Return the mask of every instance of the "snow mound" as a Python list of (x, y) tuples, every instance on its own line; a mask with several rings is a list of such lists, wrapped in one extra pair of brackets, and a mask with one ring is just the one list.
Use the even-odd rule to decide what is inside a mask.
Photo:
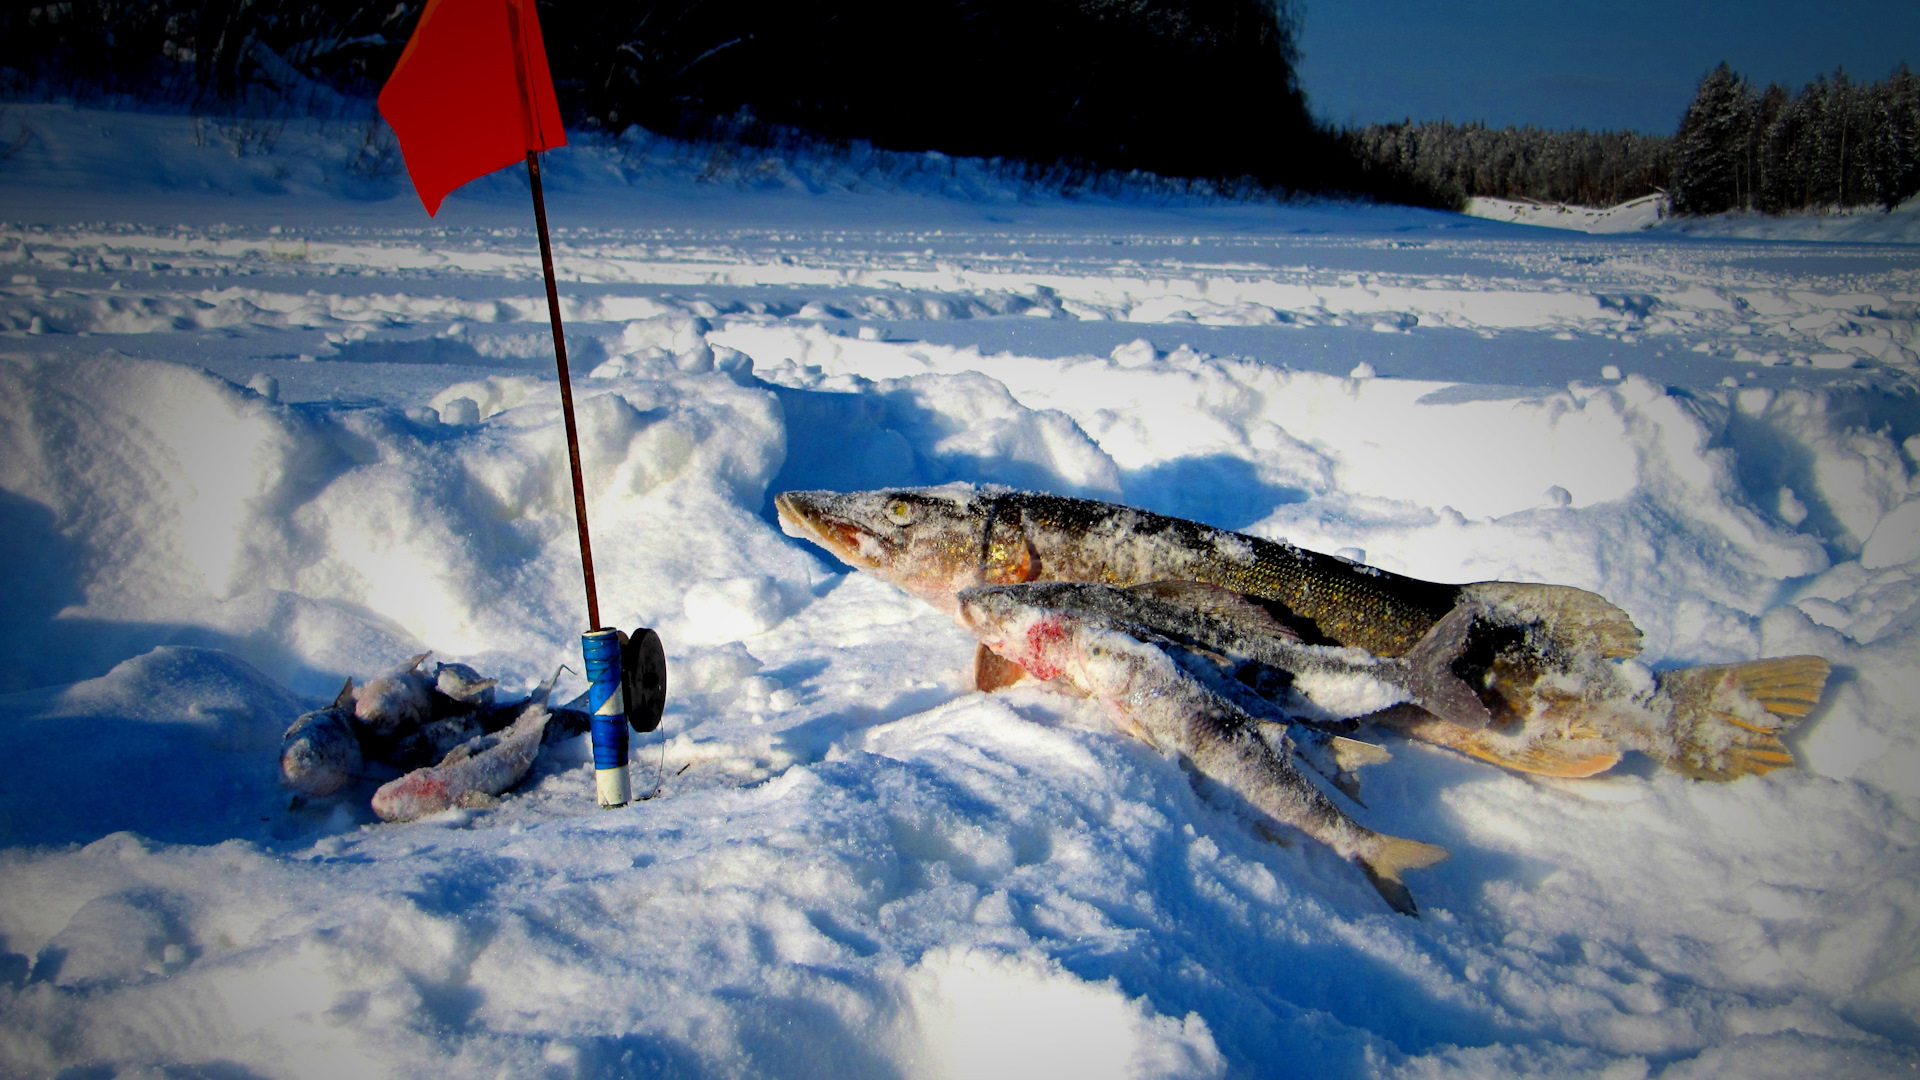
[(1469, 216), (1517, 224), (1601, 234), (1634, 232), (1656, 227), (1667, 216), (1666, 197), (1655, 193), (1611, 207), (1594, 208), (1485, 197), (1470, 198), (1463, 212)]

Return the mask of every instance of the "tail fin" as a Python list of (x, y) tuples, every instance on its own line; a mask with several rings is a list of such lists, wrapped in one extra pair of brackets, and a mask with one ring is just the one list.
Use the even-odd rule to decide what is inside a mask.
[(1810, 713), (1818, 702), (1831, 669), (1827, 660), (1814, 656), (1790, 656), (1730, 665), (1710, 665), (1670, 671), (1659, 677), (1660, 690), (1672, 700), (1675, 753), (1665, 764), (1696, 779), (1723, 781), (1795, 766), (1792, 755), (1777, 736)]
[(1632, 658), (1640, 653), (1642, 633), (1623, 611), (1597, 594), (1569, 586), (1490, 581), (1461, 586), (1461, 597), (1486, 603), (1497, 621), (1540, 626), (1552, 649), (1583, 655), (1595, 654), (1612, 659)]
[(1450, 853), (1444, 848), (1432, 844), (1376, 833), (1380, 842), (1377, 851), (1356, 860), (1370, 881), (1394, 910), (1406, 915), (1417, 916), (1418, 912), (1412, 897), (1401, 876), (1405, 871), (1431, 866), (1449, 857)]
[(1453, 673), (1451, 666), (1466, 648), (1474, 620), (1485, 610), (1482, 604), (1469, 601), (1459, 605), (1429, 629), (1425, 636), (1400, 658), (1407, 670), (1410, 686), (1422, 706), (1437, 717), (1471, 728), (1484, 728), (1493, 720), (1490, 712), (1468, 684)]

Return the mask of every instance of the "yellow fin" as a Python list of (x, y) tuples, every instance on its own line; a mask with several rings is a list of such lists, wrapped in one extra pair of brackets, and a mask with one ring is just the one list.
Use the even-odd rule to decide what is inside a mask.
[(1335, 735), (1327, 740), (1337, 769), (1349, 772), (1364, 766), (1383, 763), (1391, 760), (1392, 756), (1385, 748), (1378, 745)]
[(1376, 834), (1380, 842), (1376, 852), (1356, 860), (1370, 881), (1390, 906), (1402, 914), (1417, 916), (1417, 909), (1401, 875), (1406, 871), (1431, 866), (1449, 857), (1451, 853), (1441, 846), (1383, 834)]
[(1668, 672), (1659, 677), (1660, 688), (1673, 702), (1675, 753), (1664, 764), (1695, 779), (1725, 781), (1795, 766), (1791, 753), (1777, 735), (1808, 715), (1818, 703), (1831, 669), (1827, 660), (1814, 656), (1789, 656), (1729, 665), (1707, 665)]
[(1622, 751), (1612, 743), (1601, 739), (1541, 739), (1511, 750), (1490, 740), (1477, 740), (1467, 745), (1456, 745), (1457, 749), (1486, 761), (1518, 771), (1565, 778), (1585, 778), (1607, 771), (1621, 760)]
[(1584, 778), (1604, 772), (1619, 762), (1623, 753), (1614, 742), (1600, 737), (1589, 725), (1577, 719), (1566, 726), (1566, 735), (1520, 740), (1489, 729), (1475, 729), (1441, 721), (1411, 706), (1398, 706), (1370, 718), (1391, 727), (1412, 738), (1444, 746), (1497, 765), (1518, 771), (1565, 778)]

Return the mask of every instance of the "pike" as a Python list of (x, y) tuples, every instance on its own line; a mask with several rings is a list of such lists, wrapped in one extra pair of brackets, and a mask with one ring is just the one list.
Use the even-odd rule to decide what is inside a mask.
[[(1361, 802), (1356, 767), (1391, 759), (1383, 747), (1343, 737), (1357, 728), (1357, 720), (1405, 703), (1468, 730), (1484, 727), (1490, 718), (1484, 705), (1450, 668), (1464, 647), (1478, 609), (1465, 604), (1444, 618), (1402, 658), (1377, 657), (1355, 647), (1309, 646), (1261, 606), (1225, 589), (1194, 582), (1155, 582), (1123, 588), (1086, 583), (1039, 583), (977, 587), (1009, 590), (1038, 606), (1101, 622), (1140, 641), (1160, 644), (1207, 688), (1259, 719), (1274, 722), (1292, 735), (1280, 737), (1283, 755), (1294, 754), (1355, 802)], [(1025, 669), (984, 647), (976, 655), (976, 684), (990, 690), (1017, 680)]]
[(958, 620), (995, 653), (1043, 680), (1062, 685), (1101, 704), (1118, 729), (1161, 751), (1178, 753), (1197, 774), (1236, 794), (1263, 814), (1299, 830), (1357, 864), (1391, 907), (1410, 916), (1418, 912), (1401, 874), (1445, 859), (1448, 853), (1438, 846), (1376, 832), (1353, 821), (1292, 765), (1284, 736), (1277, 748), (1252, 715), (1206, 686), (1178, 661), (1170, 642), (1141, 641), (1136, 628), (1092, 609), (1064, 611), (1051, 602), (1068, 597), (1060, 590), (1029, 586), (984, 586), (959, 591), (954, 600)]
[(1162, 640), (1213, 659), (1239, 683), (1280, 707), (1288, 719), (1323, 725), (1356, 719), (1407, 702), (1435, 716), (1468, 729), (1486, 727), (1491, 715), (1469, 686), (1450, 669), (1464, 650), (1478, 607), (1465, 603), (1441, 619), (1402, 657), (1379, 657), (1353, 646), (1308, 645), (1264, 608), (1229, 590), (1196, 582), (1160, 581), (1122, 588), (1088, 583), (1035, 583), (1004, 588), (1019, 589), (1029, 602), (1073, 615), (1104, 620), (1142, 640)]
[[(937, 487), (853, 492), (784, 492), (774, 500), (784, 530), (951, 613), (960, 590), (977, 585), (1059, 580), (1126, 586), (1158, 581), (1195, 581), (1256, 598), (1307, 644), (1351, 646), (1381, 657), (1402, 657), (1458, 609), (1475, 611), (1467, 642), (1452, 668), (1472, 684), (1492, 723), (1472, 724), (1402, 704), (1388, 714), (1404, 732), (1522, 771), (1588, 776), (1619, 760), (1618, 744), (1597, 725), (1627, 725), (1618, 742), (1647, 751), (1693, 776), (1727, 779), (1792, 765), (1791, 756), (1776, 736), (1782, 721), (1805, 715), (1818, 700), (1827, 672), (1819, 658), (1786, 658), (1699, 676), (1665, 675), (1671, 706), (1621, 710), (1597, 704), (1634, 698), (1638, 665), (1622, 664), (1639, 654), (1641, 634), (1623, 611), (1591, 592), (1566, 586), (1490, 581), (1454, 585), (1424, 581), (1277, 542), (1115, 504), (996, 487), (954, 484)], [(986, 654), (976, 656), (976, 676), (983, 689), (1016, 675)]]

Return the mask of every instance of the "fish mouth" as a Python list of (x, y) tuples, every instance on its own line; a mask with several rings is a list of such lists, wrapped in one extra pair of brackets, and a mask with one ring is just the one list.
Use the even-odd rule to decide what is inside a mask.
[(955, 617), (962, 627), (977, 634), (982, 633), (985, 629), (983, 617), (984, 613), (981, 606), (976, 589), (963, 589), (958, 592), (955, 599)]
[(874, 552), (884, 549), (879, 537), (859, 524), (831, 511), (828, 507), (838, 494), (830, 491), (788, 491), (775, 496), (774, 504), (779, 522), (787, 535), (815, 543), (850, 565), (862, 569), (878, 569), (884, 561)]

